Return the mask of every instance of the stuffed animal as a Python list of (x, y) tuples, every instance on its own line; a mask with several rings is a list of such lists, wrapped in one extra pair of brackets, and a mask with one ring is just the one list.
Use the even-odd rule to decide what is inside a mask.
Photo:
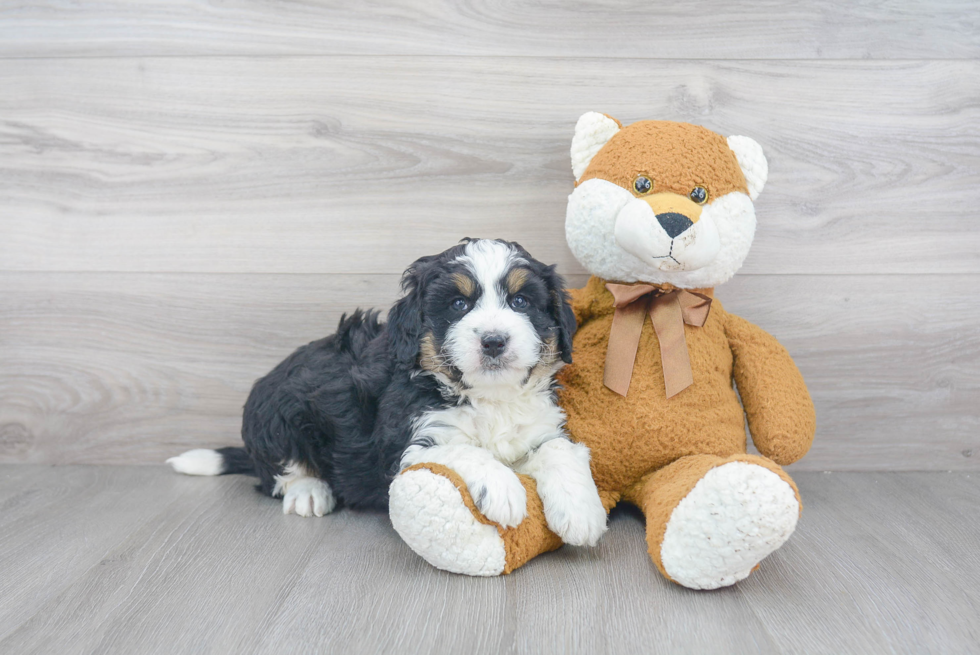
[[(593, 476), (606, 511), (623, 501), (637, 505), (645, 515), (648, 550), (655, 565), (668, 580), (695, 589), (719, 588), (744, 579), (793, 533), (802, 507), (796, 485), (781, 468), (806, 454), (815, 432), (815, 411), (801, 375), (783, 346), (762, 329), (724, 310), (712, 292), (737, 272), (751, 247), (756, 221), (753, 203), (766, 183), (768, 167), (760, 146), (747, 136), (724, 137), (697, 125), (645, 120), (625, 127), (608, 116), (588, 112), (577, 123), (571, 151), (576, 188), (569, 198), (565, 234), (573, 255), (594, 276), (571, 297), (579, 328), (574, 338), (573, 362), (560, 373), (560, 397), (571, 438), (590, 447)], [(518, 527), (505, 529), (481, 517), (460, 477), (445, 467), (421, 465), (401, 473), (391, 485), (391, 517), (396, 528), (414, 550), (438, 568), (474, 575), (507, 574), (534, 556), (562, 545), (548, 527), (532, 479), (522, 478), (528, 498), (528, 516)], [(746, 454), (745, 420), (760, 455)]]

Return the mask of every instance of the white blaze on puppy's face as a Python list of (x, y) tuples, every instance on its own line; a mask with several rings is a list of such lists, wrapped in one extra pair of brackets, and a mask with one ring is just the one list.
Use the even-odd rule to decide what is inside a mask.
[(514, 267), (526, 263), (515, 250), (503, 243), (480, 239), (467, 244), (463, 255), (456, 260), (465, 266), (479, 287), (479, 293), (472, 308), (447, 330), (444, 348), (455, 366), (462, 374), (462, 382), (470, 387), (520, 385), (531, 368), (538, 362), (542, 347), (542, 340), (526, 315), (517, 312), (509, 306), (507, 275)]

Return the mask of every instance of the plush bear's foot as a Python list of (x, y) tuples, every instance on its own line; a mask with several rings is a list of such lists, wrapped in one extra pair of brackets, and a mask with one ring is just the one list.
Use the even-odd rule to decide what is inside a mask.
[(393, 526), (409, 547), (435, 567), (456, 573), (477, 576), (491, 576), (509, 573), (539, 554), (560, 547), (562, 540), (548, 529), (534, 480), (524, 475), (517, 476), (525, 490), (527, 499), (527, 517), (516, 527), (506, 528), (485, 518), (477, 508), (462, 478), (449, 468), (437, 464), (423, 463), (409, 468), (396, 477), (389, 489), (389, 512)]
[(463, 493), (450, 478), (436, 473), (428, 468), (419, 468), (406, 471), (395, 478), (389, 490), (389, 512), (393, 526), (410, 548), (435, 567), (452, 572), (475, 576), (493, 576), (503, 573), (506, 561), (505, 544), (496, 527), (481, 517), (465, 502)]
[(763, 559), (782, 545), (794, 531), (801, 509), (797, 488), (787, 474), (772, 461), (756, 455), (739, 454), (724, 458), (713, 455), (695, 455), (683, 457), (647, 477), (627, 493), (626, 499), (641, 507), (646, 517), (647, 540), (651, 557), (662, 573), (674, 582), (693, 589), (713, 589), (733, 584), (747, 577)]
[(737, 461), (712, 468), (678, 504), (668, 520), (660, 552), (663, 568), (670, 578), (684, 586), (697, 589), (711, 589), (731, 585), (747, 577), (759, 562), (782, 545), (794, 531), (800, 511), (795, 490), (777, 474), (766, 468), (745, 462)]

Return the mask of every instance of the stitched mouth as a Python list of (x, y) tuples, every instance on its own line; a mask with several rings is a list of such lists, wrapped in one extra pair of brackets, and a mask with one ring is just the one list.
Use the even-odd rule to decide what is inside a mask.
[(677, 259), (673, 257), (672, 253), (675, 240), (671, 239), (669, 252), (665, 255), (659, 256), (651, 256), (651, 259), (669, 259), (675, 262), (676, 264), (681, 265), (681, 264)]

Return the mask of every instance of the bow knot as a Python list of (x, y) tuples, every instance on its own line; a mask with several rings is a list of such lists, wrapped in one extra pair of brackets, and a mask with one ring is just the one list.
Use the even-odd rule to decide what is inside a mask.
[(657, 287), (646, 284), (624, 284), (606, 283), (606, 287), (613, 296), (615, 309), (605, 363), (604, 384), (616, 393), (626, 397), (629, 388), (645, 316), (649, 314), (660, 345), (667, 399), (693, 384), (693, 376), (685, 337), (684, 324), (702, 327), (707, 319), (712, 299), (707, 295), (670, 287)]

